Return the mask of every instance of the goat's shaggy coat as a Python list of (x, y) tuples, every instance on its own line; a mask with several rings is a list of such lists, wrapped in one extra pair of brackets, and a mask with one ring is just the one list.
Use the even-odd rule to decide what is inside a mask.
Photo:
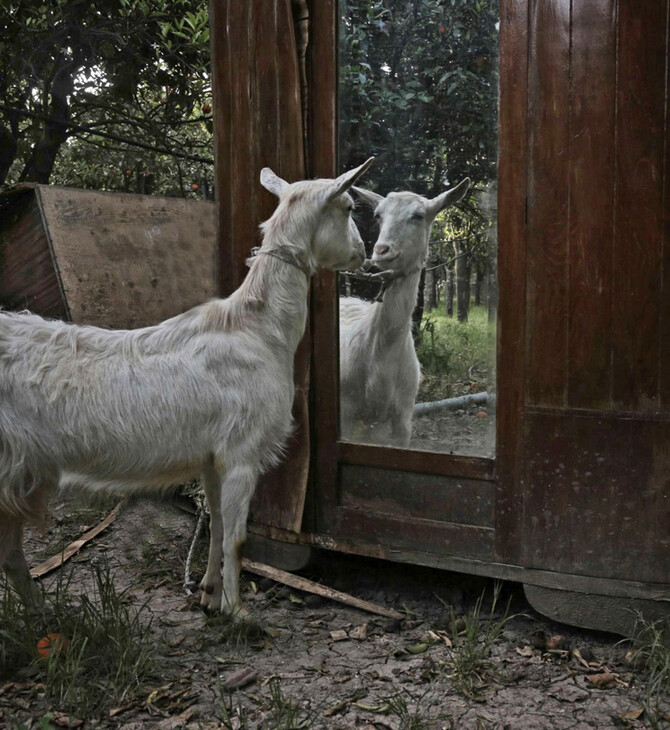
[[(264, 243), (241, 287), (227, 299), (211, 301), (154, 326), (122, 332), (47, 320), (32, 314), (0, 313), (0, 564), (26, 602), (34, 604), (39, 596), (30, 578), (21, 545), (22, 526), (27, 519), (41, 519), (47, 495), (54, 487), (76, 483), (88, 488), (130, 492), (173, 485), (201, 474), (211, 514), (210, 553), (201, 602), (210, 609), (239, 610), (238, 549), (245, 538), (248, 507), (259, 474), (278, 461), (292, 428), (293, 356), (305, 329), (309, 277), (318, 264), (333, 269), (358, 267), (365, 257), (361, 238), (350, 216), (351, 199), (345, 191), (369, 165), (371, 161), (335, 180), (306, 181), (290, 185), (266, 168), (261, 175), (262, 184), (281, 198), (274, 216), (264, 224)], [(225, 557), (223, 585), (221, 578), (221, 554)]]
[(355, 189), (375, 211), (375, 216), (380, 223), (380, 232), (373, 251), (372, 262), (393, 276), (381, 302), (369, 302), (351, 297), (340, 298), (340, 385), (341, 428), (344, 439), (406, 447), (410, 441), (413, 410), (420, 382), (420, 366), (415, 351), (411, 329), (411, 320), (416, 301), (421, 272), (425, 265), (432, 222), (439, 211), (459, 201), (468, 190), (470, 181), (467, 177), (457, 186), (430, 200), (410, 192), (391, 193), (386, 198), (366, 190)]

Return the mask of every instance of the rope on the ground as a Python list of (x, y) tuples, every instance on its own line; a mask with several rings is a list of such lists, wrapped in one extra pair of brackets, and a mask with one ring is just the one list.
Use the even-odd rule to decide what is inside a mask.
[(196, 544), (201, 532), (205, 517), (205, 510), (202, 504), (198, 504), (198, 517), (194, 533), (185, 564), (185, 571), (183, 588), (187, 596), (194, 595), (197, 589), (197, 583), (191, 579), (191, 566)]

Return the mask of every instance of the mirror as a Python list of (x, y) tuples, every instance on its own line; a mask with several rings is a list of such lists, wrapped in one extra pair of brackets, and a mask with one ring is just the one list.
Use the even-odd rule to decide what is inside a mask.
[(350, 169), (371, 156), (377, 158), (356, 198), (355, 219), (367, 246), (366, 270), (338, 276), (340, 349), (340, 437), (347, 441), (492, 458), (495, 452), (496, 255), (498, 59), (498, 0), (339, 0), (339, 169)]

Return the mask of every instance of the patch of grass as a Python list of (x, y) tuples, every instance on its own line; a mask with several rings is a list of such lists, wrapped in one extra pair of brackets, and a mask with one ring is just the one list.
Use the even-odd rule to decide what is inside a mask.
[(218, 684), (217, 716), (226, 730), (251, 730), (249, 714), (245, 706), (241, 703), (237, 694), (223, 688), (219, 679)]
[(319, 709), (310, 709), (287, 697), (282, 690), (280, 677), (270, 677), (268, 684), (271, 693), (264, 703), (267, 715), (263, 722), (262, 727), (274, 730), (306, 730), (314, 726), (319, 716)]
[[(414, 697), (409, 691), (404, 690), (384, 699), (389, 709), (390, 714), (394, 715), (399, 720), (398, 730), (429, 730), (433, 725), (433, 721), (426, 717), (425, 713), (422, 706), (425, 699), (430, 692), (430, 688), (417, 697)], [(407, 697), (412, 702), (413, 708), (408, 704)]]
[[(670, 720), (666, 714), (668, 700), (670, 696), (670, 619), (651, 622), (644, 621), (640, 616), (638, 620), (633, 640), (635, 648), (630, 656), (631, 663), (639, 668), (640, 677), (644, 687), (642, 702), (645, 711), (645, 715), (653, 730), (659, 730), (670, 727)], [(666, 703), (666, 708), (660, 707), (663, 699)]]
[[(499, 639), (505, 625), (516, 616), (509, 614), (509, 601), (501, 618), (495, 618), (500, 599), (501, 583), (497, 581), (494, 585), (491, 607), (487, 618), (483, 614), (484, 592), (480, 595), (474, 606), (463, 618), (464, 629), (454, 639), (454, 645), (450, 652), (448, 664), (453, 673), (454, 687), (465, 696), (472, 699), (479, 699), (481, 692), (486, 686), (486, 677), (493, 671), (489, 660), (494, 643)], [(452, 616), (452, 625), (456, 625), (456, 618)]]
[[(128, 699), (153, 672), (153, 648), (149, 634), (150, 620), (143, 615), (144, 606), (136, 609), (128, 605), (126, 591), (117, 591), (109, 565), (99, 563), (91, 566), (93, 588), (90, 594), (70, 595), (72, 573), (59, 579), (51, 592), (44, 594), (44, 614), (40, 617), (30, 617), (7, 584), (3, 585), (0, 619), (0, 676), (13, 678), (18, 671), (35, 672), (35, 682), (43, 682), (45, 696), (51, 708), (62, 710), (74, 716), (91, 717), (102, 713), (111, 705)], [(38, 642), (51, 635), (53, 641), (42, 649), (45, 656), (38, 655)]]
[(230, 616), (218, 613), (207, 616), (207, 626), (211, 631), (216, 642), (225, 644), (239, 651), (258, 644), (268, 639), (268, 635), (262, 623), (254, 615), (240, 615)]
[(488, 320), (488, 312), (484, 306), (472, 306), (468, 322), (461, 323), (455, 318), (449, 318), (443, 310), (437, 308), (425, 313), (422, 322), (422, 339), (417, 348), (417, 355), (421, 363), (423, 377), (418, 400), (423, 401), (435, 400), (488, 389), (492, 374), (491, 364), (494, 352), (495, 332)]

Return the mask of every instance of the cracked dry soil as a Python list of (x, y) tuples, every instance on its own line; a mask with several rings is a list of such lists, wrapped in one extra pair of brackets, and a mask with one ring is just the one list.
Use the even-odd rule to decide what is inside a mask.
[[(126, 588), (133, 605), (145, 604), (156, 663), (156, 674), (132, 696), (96, 717), (77, 717), (47, 704), (41, 684), (28, 673), (0, 685), (0, 728), (77, 727), (121, 728), (125, 730), (188, 728), (268, 728), (359, 728), (367, 730), (419, 730), (424, 728), (526, 730), (580, 730), (622, 727), (653, 727), (642, 710), (643, 681), (625, 659), (629, 646), (615, 636), (575, 629), (549, 621), (530, 609), (519, 585), (504, 583), (495, 613), (490, 617), (493, 582), (446, 572), (322, 552), (304, 574), (325, 584), (408, 615), (400, 623), (243, 574), (243, 599), (266, 631), (259, 635), (225, 635), (220, 623), (205, 616), (182, 590), (183, 568), (194, 527), (194, 518), (167, 503), (143, 500), (126, 504), (114, 524), (76, 555), (65, 569), (74, 571), (70, 591), (90, 591), (90, 563), (109, 561), (117, 587)], [(61, 501), (45, 538), (29, 532), (25, 550), (32, 566), (83, 532), (82, 514)], [(507, 609), (512, 616), (494, 637), (489, 658), (466, 678), (462, 653), (481, 643), (493, 623), (501, 622)], [(482, 621), (468, 645), (466, 617), (483, 594)], [(207, 546), (202, 535), (194, 562), (194, 571), (203, 570)], [(609, 672), (613, 678), (598, 688), (591, 678)], [(85, 521), (92, 525), (109, 510), (99, 510)], [(52, 575), (45, 579), (47, 585), (58, 579)]]

